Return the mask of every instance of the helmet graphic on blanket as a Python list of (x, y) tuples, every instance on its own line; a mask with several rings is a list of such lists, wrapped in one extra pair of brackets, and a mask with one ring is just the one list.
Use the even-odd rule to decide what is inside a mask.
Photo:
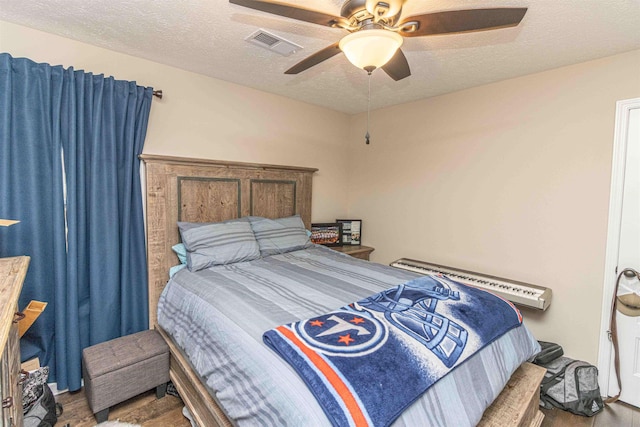
[(452, 367), (460, 356), (466, 344), (468, 334), (466, 330), (456, 322), (435, 312), (438, 301), (443, 300), (460, 300), (459, 292), (452, 290), (444, 279), (431, 275), (432, 280), (428, 282), (423, 281), (417, 285), (410, 282), (393, 289), (383, 292), (359, 302), (360, 307), (384, 313), (385, 318), (392, 324), (427, 347), (448, 367)]

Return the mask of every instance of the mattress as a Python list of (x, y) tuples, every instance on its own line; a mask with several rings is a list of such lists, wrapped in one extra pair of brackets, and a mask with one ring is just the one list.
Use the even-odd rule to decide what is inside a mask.
[[(158, 324), (168, 333), (187, 356), (191, 365), (231, 420), (238, 425), (297, 426), (329, 426), (329, 422), (323, 411), (303, 382), (293, 370), (263, 343), (262, 336), (265, 331), (280, 325), (322, 314), (381, 291), (418, 277), (415, 273), (357, 259), (321, 246), (267, 257), (252, 261), (218, 266), (192, 273), (184, 269), (175, 274), (164, 289), (158, 305)], [(510, 331), (484, 348), (431, 387), (394, 422), (392, 426), (473, 426), (478, 423), (484, 411), (499, 394), (515, 369), (539, 350), (538, 343), (523, 324)], [(402, 367), (391, 366), (398, 374), (402, 376)]]

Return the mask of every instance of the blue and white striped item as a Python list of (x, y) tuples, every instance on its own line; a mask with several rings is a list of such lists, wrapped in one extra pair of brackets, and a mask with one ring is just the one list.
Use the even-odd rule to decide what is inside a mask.
[[(303, 381), (291, 367), (263, 343), (262, 336), (266, 330), (301, 319), (317, 316), (421, 276), (411, 272), (357, 259), (318, 245), (306, 249), (249, 261), (212, 267), (195, 273), (184, 269), (176, 274), (165, 287), (158, 306), (158, 323), (184, 352), (193, 368), (236, 426), (331, 426), (327, 416)], [(431, 387), (393, 422), (392, 427), (430, 426), (435, 427), (469, 427), (477, 425), (487, 407), (494, 401), (518, 366), (539, 351), (538, 344), (525, 325), (514, 328), (479, 351)], [(391, 365), (400, 377), (404, 374), (400, 367)]]
[(256, 238), (260, 247), (261, 256), (265, 256), (284, 253), (306, 248), (312, 245), (302, 220), (299, 215), (275, 219), (270, 219), (259, 217), (249, 217), (250, 222)]
[(178, 224), (183, 243), (187, 250), (187, 266), (190, 271), (197, 271), (213, 266), (253, 260), (260, 257), (260, 249), (248, 220), (244, 218), (220, 223), (205, 223), (201, 224), (180, 222)]

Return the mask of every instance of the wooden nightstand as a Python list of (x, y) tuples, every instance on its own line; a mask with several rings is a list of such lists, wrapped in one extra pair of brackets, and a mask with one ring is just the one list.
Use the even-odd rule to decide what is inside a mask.
[(344, 253), (353, 257), (369, 261), (369, 256), (376, 248), (366, 246), (358, 245), (346, 245), (344, 246), (334, 246), (329, 248), (343, 253)]

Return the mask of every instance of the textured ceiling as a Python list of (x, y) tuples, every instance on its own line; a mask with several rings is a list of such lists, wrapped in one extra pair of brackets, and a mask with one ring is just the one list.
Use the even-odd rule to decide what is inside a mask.
[[(224, 0), (0, 0), (0, 19), (213, 77), (349, 113), (363, 112), (367, 107), (367, 77), (365, 72), (352, 66), (343, 55), (338, 55), (298, 75), (283, 75), (284, 71), (307, 56), (339, 40), (348, 32), (267, 14), (230, 4)], [(529, 7), (528, 12), (518, 27), (483, 32), (404, 39), (403, 48), (413, 75), (396, 83), (381, 71), (373, 73), (371, 108), (377, 108), (403, 103), (501, 80), (616, 54), (640, 48), (640, 0), (435, 0), (429, 1), (407, 0), (402, 16), (447, 10), (490, 7)], [(302, 46), (301, 50), (287, 58), (243, 41), (259, 27)], [(338, 16), (342, 2), (337, 0), (301, 0), (289, 2)]]

